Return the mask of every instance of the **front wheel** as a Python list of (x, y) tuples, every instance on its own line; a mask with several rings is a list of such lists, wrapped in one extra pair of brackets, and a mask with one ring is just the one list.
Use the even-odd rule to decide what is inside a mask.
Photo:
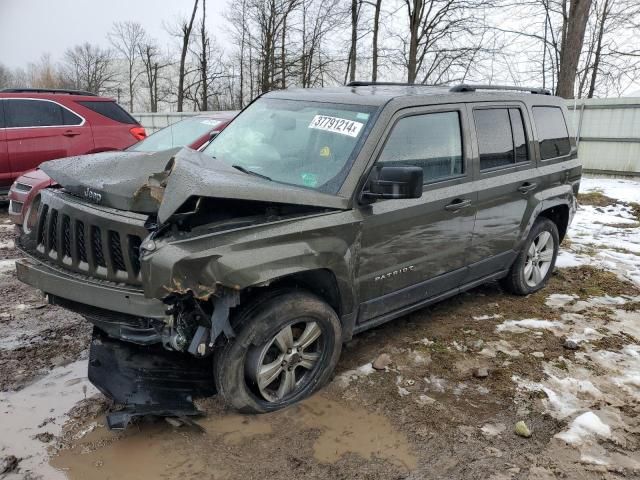
[(309, 396), (329, 380), (340, 356), (342, 340), (340, 322), (335, 312), (328, 304), (312, 294), (298, 291), (287, 291), (256, 301), (250, 306), (241, 311), (234, 325), (238, 336), (219, 349), (214, 358), (214, 371), (217, 389), (227, 404), (245, 413), (262, 413), (280, 409)]
[(547, 218), (541, 217), (536, 220), (519, 254), (506, 277), (502, 281), (503, 287), (514, 294), (525, 295), (538, 291), (545, 286), (554, 269), (559, 247), (559, 236), (556, 224)]

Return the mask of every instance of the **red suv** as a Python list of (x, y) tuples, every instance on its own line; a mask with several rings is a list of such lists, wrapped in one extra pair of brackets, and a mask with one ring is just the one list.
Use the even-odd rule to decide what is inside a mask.
[(0, 196), (7, 194), (13, 181), (23, 173), (36, 167), (44, 161), (71, 156), (104, 151), (125, 149), (147, 136), (144, 128), (128, 113), (112, 99), (97, 96), (87, 92), (68, 90), (18, 89), (0, 90)]
[[(156, 132), (145, 139), (126, 149), (129, 152), (154, 152), (187, 145), (193, 149), (198, 149), (209, 142), (212, 136), (220, 131), (237, 115), (237, 111), (228, 111), (194, 116), (175, 123)], [(11, 187), (9, 194), (10, 205), (8, 213), (12, 221), (18, 225), (22, 225), (33, 199), (39, 191), (55, 184), (44, 172), (38, 169), (34, 169), (25, 173), (18, 178)]]

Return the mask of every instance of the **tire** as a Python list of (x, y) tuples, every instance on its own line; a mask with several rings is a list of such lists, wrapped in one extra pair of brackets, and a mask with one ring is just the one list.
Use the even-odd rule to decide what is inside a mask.
[[(254, 300), (250, 305), (239, 312), (233, 323), (237, 336), (216, 350), (214, 357), (214, 374), (217, 390), (226, 404), (243, 413), (264, 413), (281, 409), (306, 398), (326, 384), (331, 377), (340, 356), (342, 343), (341, 325), (337, 313), (325, 302), (309, 292), (284, 290)], [(308, 343), (317, 334), (316, 338)]]
[(514, 262), (508, 274), (501, 282), (503, 288), (512, 293), (519, 295), (526, 295), (536, 292), (545, 286), (554, 269), (559, 247), (559, 236), (556, 224), (546, 217), (540, 217), (535, 222), (518, 256)]

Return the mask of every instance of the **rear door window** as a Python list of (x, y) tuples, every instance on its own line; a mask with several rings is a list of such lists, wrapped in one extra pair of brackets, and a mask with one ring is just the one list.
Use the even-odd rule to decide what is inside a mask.
[(16, 128), (55, 126), (64, 125), (62, 107), (56, 103), (42, 100), (9, 99), (5, 101), (5, 114), (7, 127)]
[(544, 107), (533, 107), (533, 114), (538, 135), (541, 159), (545, 160), (564, 156), (569, 154), (571, 149), (568, 130), (562, 111), (559, 107), (542, 106)]
[(138, 125), (138, 121), (134, 118), (114, 101), (78, 101), (77, 103), (101, 115), (117, 122), (134, 125)]
[(71, 111), (66, 108), (62, 108), (63, 124), (67, 126), (77, 126), (83, 124), (83, 119)]
[(520, 108), (489, 108), (487, 109), (477, 109), (473, 111), (480, 157), (480, 169), (485, 170), (509, 166), (518, 163), (528, 161), (529, 157), (528, 152), (526, 134)]
[(458, 176), (464, 173), (460, 119), (458, 112), (435, 112), (401, 118), (394, 127), (384, 147), (378, 162), (383, 166), (418, 166), (423, 169), (424, 183), (428, 183)]

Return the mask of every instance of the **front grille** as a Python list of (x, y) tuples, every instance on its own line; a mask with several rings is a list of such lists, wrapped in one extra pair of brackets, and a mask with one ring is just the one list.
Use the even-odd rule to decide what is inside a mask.
[(35, 231), (32, 235), (36, 245), (34, 254), (63, 267), (86, 275), (116, 282), (137, 285), (141, 284), (139, 251), (142, 239), (148, 233), (144, 227), (144, 218), (135, 214), (125, 216), (116, 211), (91, 207), (73, 200), (69, 202), (62, 201), (70, 196), (59, 192), (43, 191), (42, 199)]

